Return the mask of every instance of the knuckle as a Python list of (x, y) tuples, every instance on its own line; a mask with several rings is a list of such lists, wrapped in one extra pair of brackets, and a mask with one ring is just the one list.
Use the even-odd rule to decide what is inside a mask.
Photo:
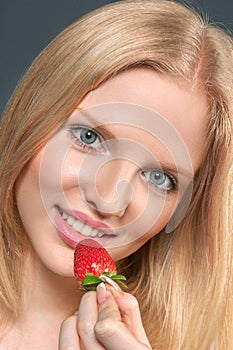
[(94, 328), (95, 334), (97, 338), (109, 338), (115, 334), (118, 330), (119, 326), (119, 323), (110, 318), (106, 318), (103, 320), (101, 320), (96, 323)]
[(139, 309), (139, 305), (138, 301), (134, 296), (130, 294), (126, 294), (125, 297), (126, 302), (127, 304), (127, 308), (134, 311), (135, 310), (137, 311)]

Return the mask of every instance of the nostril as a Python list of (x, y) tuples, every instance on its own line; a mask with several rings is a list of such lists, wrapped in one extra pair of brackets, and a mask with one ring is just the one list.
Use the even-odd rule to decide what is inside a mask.
[(89, 201), (87, 200), (88, 205), (93, 209), (95, 210), (99, 210), (97, 208), (97, 206), (93, 201)]

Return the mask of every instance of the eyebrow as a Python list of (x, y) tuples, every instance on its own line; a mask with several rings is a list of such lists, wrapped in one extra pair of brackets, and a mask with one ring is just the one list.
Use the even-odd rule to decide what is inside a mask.
[[(106, 127), (106, 123), (101, 123), (91, 114), (86, 112), (88, 111), (84, 109), (80, 109), (80, 114), (83, 114), (89, 121), (93, 126), (100, 134), (104, 136), (105, 139), (118, 139), (114, 133), (112, 132), (107, 128)], [(179, 166), (175, 166), (175, 164), (166, 162), (167, 161), (158, 161), (158, 163), (159, 167), (175, 175), (182, 175), (188, 178), (193, 178), (194, 172), (190, 173), (190, 171)], [(116, 124), (117, 123), (113, 123), (112, 124)], [(111, 123), (110, 121), (109, 124), (111, 124)]]

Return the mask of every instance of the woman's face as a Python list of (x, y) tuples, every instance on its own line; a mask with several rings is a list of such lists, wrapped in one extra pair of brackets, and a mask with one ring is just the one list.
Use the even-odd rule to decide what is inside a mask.
[(56, 273), (67, 276), (73, 276), (73, 252), (77, 243), (88, 236), (98, 241), (108, 249), (116, 261), (134, 252), (153, 236), (166, 227), (186, 190), (192, 183), (192, 177), (202, 162), (206, 123), (207, 102), (204, 93), (195, 86), (178, 85), (175, 81), (162, 76), (150, 69), (144, 68), (135, 68), (122, 73), (109, 80), (88, 94), (78, 107), (28, 165), (17, 184), (16, 198), (21, 218), (26, 231), (37, 254), (44, 265)]

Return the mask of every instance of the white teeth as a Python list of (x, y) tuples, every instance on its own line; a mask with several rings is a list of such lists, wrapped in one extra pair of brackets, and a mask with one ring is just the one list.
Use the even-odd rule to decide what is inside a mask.
[(66, 219), (67, 224), (73, 228), (76, 231), (80, 233), (85, 236), (92, 237), (98, 237), (100, 238), (104, 236), (104, 233), (93, 227), (78, 220), (64, 212), (62, 212), (62, 216), (65, 221)]
[(74, 217), (70, 216), (67, 218), (67, 222), (71, 227), (75, 221)]
[(72, 227), (75, 229), (73, 230), (80, 231), (81, 231), (83, 226), (85, 225), (80, 221), (76, 220), (73, 224)]
[(92, 227), (88, 225), (85, 225), (82, 229), (82, 234), (87, 235), (85, 236), (90, 236), (91, 235)]
[(90, 237), (94, 237), (98, 236), (99, 232), (98, 230), (93, 228), (91, 231), (90, 235), (92, 236)]

